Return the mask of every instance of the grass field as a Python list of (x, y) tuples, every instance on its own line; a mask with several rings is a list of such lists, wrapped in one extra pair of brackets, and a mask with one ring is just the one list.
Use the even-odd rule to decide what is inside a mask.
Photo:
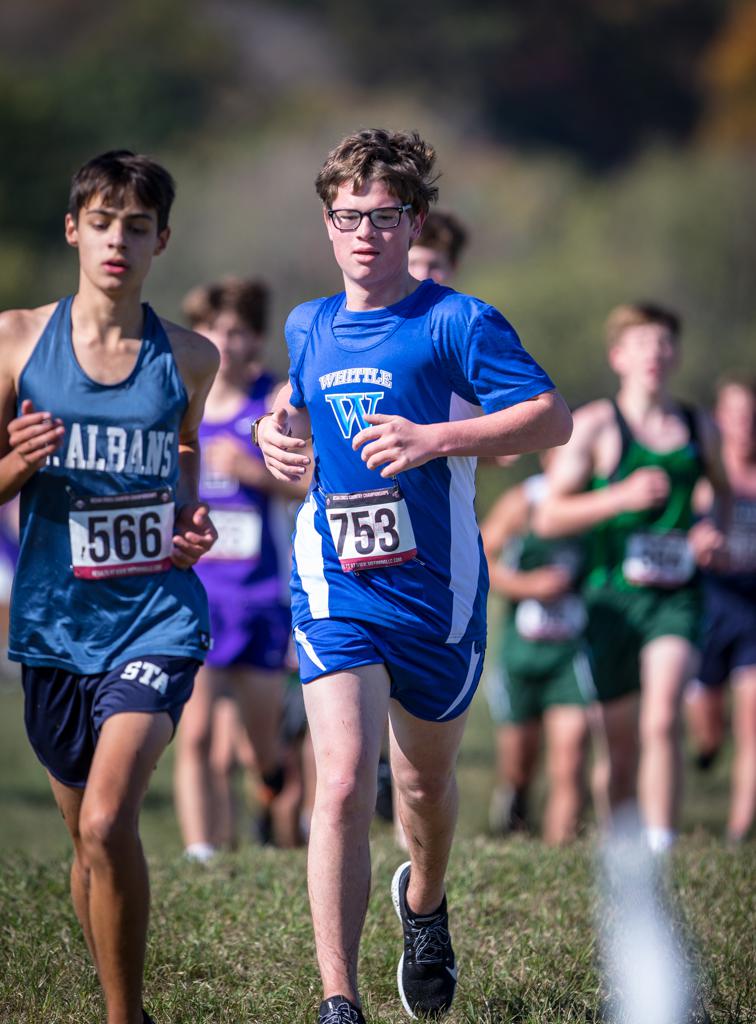
[[(142, 829), (152, 877), (153, 907), (146, 977), (146, 1003), (159, 1024), (234, 1024), (313, 1021), (319, 993), (306, 898), (304, 851), (274, 852), (249, 845), (204, 869), (182, 861), (170, 787), (172, 753), (170, 749), (157, 771), (143, 812)], [(490, 727), (484, 702), (477, 700), (460, 761), (461, 817), (448, 883), (454, 937), (460, 968), (460, 986), (450, 1024), (461, 1022), (600, 1022), (604, 990), (597, 970), (594, 844), (590, 835), (567, 851), (552, 851), (535, 839), (493, 841), (484, 837), (486, 812), (492, 777)], [(68, 841), (42, 772), (26, 743), (19, 690), (5, 685), (0, 691), (0, 1016), (2, 1024), (88, 1024), (105, 1020), (97, 984), (67, 896)], [(727, 757), (708, 776), (689, 776), (683, 821), (685, 833), (670, 864), (668, 883), (673, 912), (699, 979), (700, 996), (715, 1024), (744, 1024), (756, 1020), (754, 920), (756, 843), (731, 851), (721, 844), (727, 797)], [(387, 828), (376, 824), (374, 839), (374, 880), (360, 968), (368, 1021), (384, 1024), (406, 1020), (396, 993), (395, 974), (401, 935), (388, 893), (392, 872), (400, 859)]]

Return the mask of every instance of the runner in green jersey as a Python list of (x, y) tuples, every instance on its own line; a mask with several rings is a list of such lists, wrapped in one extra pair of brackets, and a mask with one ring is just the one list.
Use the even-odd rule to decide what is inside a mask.
[[(660, 852), (672, 845), (679, 797), (679, 709), (682, 690), (697, 669), (700, 613), (695, 556), (705, 557), (703, 546), (717, 536), (716, 530), (696, 537), (692, 524), (691, 497), (697, 478), (707, 475), (718, 496), (729, 495), (714, 429), (707, 417), (684, 408), (670, 396), (666, 383), (679, 358), (679, 319), (675, 314), (649, 303), (616, 307), (607, 321), (608, 361), (621, 382), (617, 399), (592, 402), (577, 412), (572, 440), (555, 458), (550, 474), (550, 495), (537, 512), (537, 528), (545, 535), (556, 536), (593, 530), (592, 553), (586, 592), (589, 608), (588, 638), (594, 655), (595, 678), (609, 746), (609, 806), (635, 798), (636, 780), (651, 848)], [(640, 732), (640, 772), (636, 772)]]
[[(584, 634), (587, 610), (575, 587), (584, 567), (584, 547), (579, 539), (545, 540), (530, 532), (531, 515), (546, 493), (546, 476), (539, 473), (501, 495), (481, 529), (493, 590), (509, 600), (500, 664), (487, 677), (489, 704), (497, 732), (497, 785), (492, 796), (490, 822), (493, 832), (510, 831), (526, 824), (528, 792), (536, 770), (542, 729), (545, 733), (548, 796), (543, 825), (544, 839), (551, 844), (562, 844), (575, 838), (584, 801), (584, 772), (588, 722), (585, 708), (596, 698)], [(552, 452), (542, 454), (544, 469)]]

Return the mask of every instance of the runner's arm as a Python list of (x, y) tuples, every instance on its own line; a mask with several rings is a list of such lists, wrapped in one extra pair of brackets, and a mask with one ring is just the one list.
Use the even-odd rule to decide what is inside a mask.
[(568, 590), (571, 582), (569, 573), (561, 566), (547, 566), (529, 571), (524, 571), (511, 568), (500, 557), (507, 545), (523, 535), (528, 529), (529, 511), (526, 489), (521, 483), (501, 496), (481, 526), (481, 534), (485, 553), (488, 560), (491, 587), (493, 591), (515, 601), (533, 598), (546, 601), (552, 600)]
[(566, 443), (570, 436), (572, 421), (568, 406), (556, 391), (546, 391), (530, 399), (518, 403), (506, 409), (463, 420), (429, 424), (417, 424), (401, 416), (376, 414), (365, 418), (370, 425), (358, 433), (353, 440), (353, 449), (362, 448), (362, 457), (369, 469), (381, 468), (381, 476), (387, 478), (424, 464), (435, 458), (457, 456), (509, 455), (536, 451)]
[(268, 414), (258, 422), (257, 435), (259, 445), (264, 457), (267, 468), (277, 480), (292, 482), (303, 480), (308, 473), (312, 461), (307, 452), (307, 442), (312, 433), (309, 414), (305, 408), (295, 408), (290, 401), (292, 391), (291, 384), (286, 384), (279, 391)]
[(217, 533), (208, 515), (208, 506), (199, 502), (200, 453), (199, 428), (204, 411), (205, 401), (219, 366), (219, 356), (216, 348), (205, 338), (193, 332), (173, 328), (170, 333), (179, 369), (186, 388), (189, 401), (179, 429), (178, 452), (179, 471), (176, 492), (177, 511), (172, 554), (173, 564), (182, 569), (190, 568), (211, 548), (217, 538)]
[(0, 314), (0, 505), (11, 500), (38, 469), (45, 464), (46, 458), (60, 448), (63, 442), (64, 429), (61, 420), (53, 418), (49, 411), (36, 411), (29, 400), (23, 402), (21, 416), (16, 416), (17, 393), (15, 377), (16, 364), (23, 363), (40, 327), (40, 311), (26, 311), (16, 310)]
[(592, 491), (585, 491), (594, 472), (594, 458), (599, 435), (604, 426), (607, 409), (604, 403), (593, 403), (576, 412), (574, 420), (575, 428), (571, 440), (564, 448), (556, 452), (548, 473), (549, 488), (546, 497), (535, 512), (532, 526), (539, 535), (549, 538), (581, 534), (624, 511), (646, 509), (664, 502), (669, 491), (669, 479), (663, 471), (654, 467), (641, 468), (623, 479)]

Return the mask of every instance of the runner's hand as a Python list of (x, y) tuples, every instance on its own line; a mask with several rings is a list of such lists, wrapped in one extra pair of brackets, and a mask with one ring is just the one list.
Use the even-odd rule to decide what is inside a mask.
[(53, 418), (50, 412), (36, 412), (32, 400), (25, 399), (22, 403), (20, 416), (10, 421), (8, 428), (9, 444), (30, 468), (38, 469), (45, 463), (46, 459), (62, 446), (65, 432), (62, 419)]
[(430, 443), (429, 426), (415, 423), (401, 416), (393, 415), (373, 414), (365, 417), (370, 426), (357, 433), (352, 442), (353, 449), (357, 450), (364, 445), (361, 456), (369, 469), (374, 470), (383, 465), (380, 476), (387, 478), (422, 465), (436, 457)]
[(571, 591), (573, 584), (573, 576), (565, 566), (553, 565), (539, 568), (522, 573), (522, 581), (527, 588), (528, 596), (542, 602), (552, 601)]
[(726, 536), (719, 530), (711, 519), (705, 518), (694, 525), (688, 532), (688, 541), (693, 551), (696, 562), (701, 568), (725, 571), (729, 568), (729, 558), (727, 540)]
[(211, 549), (217, 538), (217, 532), (209, 516), (209, 510), (206, 504), (191, 502), (180, 507), (175, 524), (175, 532), (173, 538), (173, 548), (171, 556), (174, 565), (180, 569), (188, 569)]
[(667, 474), (663, 469), (656, 467), (644, 467), (633, 472), (624, 480), (615, 485), (620, 491), (622, 504), (621, 511), (643, 511), (663, 505), (667, 500), (670, 489), (670, 482)]
[(280, 409), (259, 421), (257, 433), (259, 446), (263, 454), (267, 468), (276, 479), (283, 481), (296, 482), (302, 479), (310, 462), (309, 457), (302, 452), (306, 445), (304, 440), (292, 436), (286, 409)]

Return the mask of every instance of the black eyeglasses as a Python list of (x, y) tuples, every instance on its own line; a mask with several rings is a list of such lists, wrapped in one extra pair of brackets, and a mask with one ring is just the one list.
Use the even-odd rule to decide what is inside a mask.
[(357, 229), (361, 223), (363, 217), (367, 216), (371, 224), (378, 230), (395, 229), (399, 224), (403, 213), (409, 211), (412, 207), (411, 202), (400, 206), (380, 208), (363, 212), (351, 209), (327, 209), (327, 214), (336, 228), (342, 231), (352, 231)]

